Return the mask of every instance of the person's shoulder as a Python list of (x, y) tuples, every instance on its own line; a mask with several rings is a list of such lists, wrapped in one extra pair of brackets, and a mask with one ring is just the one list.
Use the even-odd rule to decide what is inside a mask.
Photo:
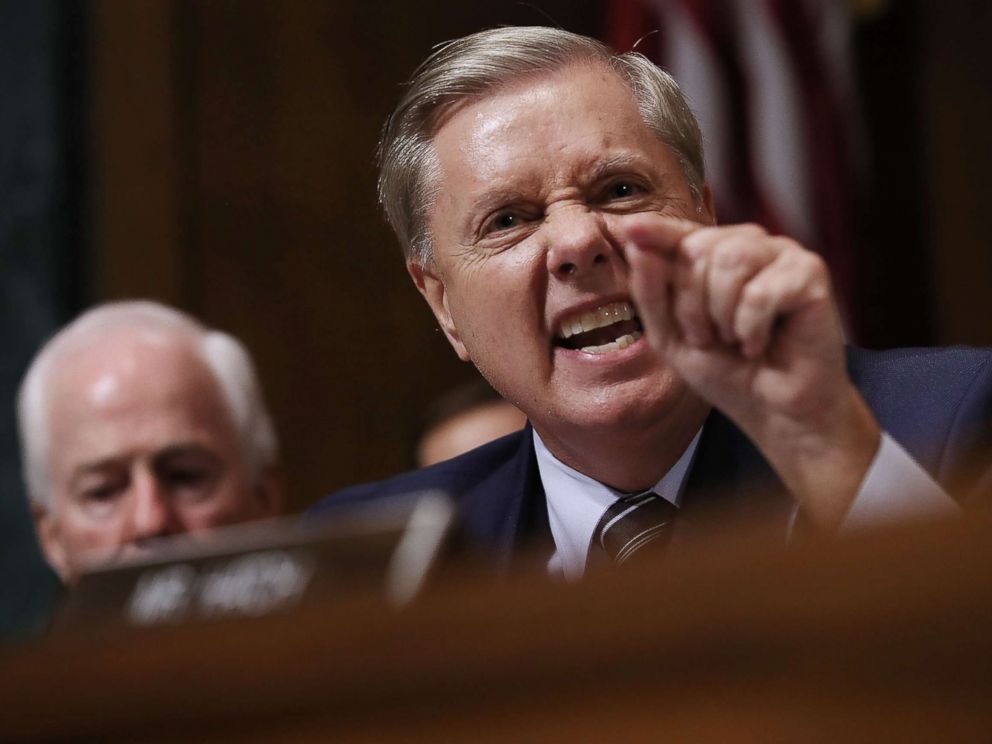
[(848, 347), (848, 367), (853, 381), (866, 393), (885, 392), (895, 394), (910, 391), (926, 393), (942, 396), (955, 389), (963, 389), (992, 381), (992, 349), (974, 347), (957, 346), (953, 347), (913, 347), (875, 351), (854, 347)]
[(408, 471), (386, 479), (352, 486), (333, 493), (318, 501), (305, 512), (305, 518), (318, 517), (329, 511), (412, 493), (436, 490), (440, 490), (457, 499), (461, 495), (519, 457), (531, 429), (527, 427), (476, 448), (452, 459), (424, 468)]
[(883, 428), (905, 447), (925, 467), (936, 474), (952, 448), (950, 443), (962, 443), (972, 450), (987, 441), (992, 432), (989, 423), (992, 419), (992, 349), (966, 347), (943, 348), (906, 348), (884, 351), (850, 350), (848, 359), (851, 377)]
[(992, 447), (992, 349), (965, 347), (944, 348), (911, 348), (877, 352), (854, 349), (849, 354), (851, 377), (872, 409), (882, 428), (892, 436), (942, 485), (969, 499), (980, 493), (987, 493), (992, 477), (988, 471), (988, 454)]

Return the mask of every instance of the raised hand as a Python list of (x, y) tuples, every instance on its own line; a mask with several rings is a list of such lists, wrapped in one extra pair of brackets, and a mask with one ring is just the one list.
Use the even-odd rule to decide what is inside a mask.
[(712, 226), (650, 214), (628, 215), (619, 238), (630, 268), (630, 289), (647, 337), (654, 350), (700, 395), (735, 421), (766, 455), (814, 523), (829, 529), (839, 525), (878, 448), (879, 426), (846, 373), (842, 332), (827, 270), (821, 258), (788, 238), (772, 236), (756, 225)]

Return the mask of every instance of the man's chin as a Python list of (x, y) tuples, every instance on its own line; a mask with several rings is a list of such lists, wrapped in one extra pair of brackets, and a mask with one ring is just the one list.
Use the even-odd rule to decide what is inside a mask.
[(654, 428), (664, 419), (663, 413), (672, 401), (634, 397), (629, 400), (588, 400), (543, 411), (537, 417), (529, 417), (542, 438), (572, 438), (572, 434), (584, 437), (592, 436), (598, 438), (614, 436)]
[[(666, 417), (666, 413), (678, 409), (692, 394), (676, 375), (668, 369), (654, 369), (649, 373), (630, 379), (592, 385), (569, 385), (560, 393), (557, 408), (559, 423), (594, 429), (625, 428), (657, 424)], [(554, 421), (548, 421), (549, 425), (554, 426)]]

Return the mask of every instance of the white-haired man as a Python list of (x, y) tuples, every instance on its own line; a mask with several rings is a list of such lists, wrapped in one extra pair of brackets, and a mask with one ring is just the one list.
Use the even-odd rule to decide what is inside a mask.
[(60, 331), (41, 349), (26, 373), (17, 400), (24, 475), (42, 551), (53, 568), (69, 584), (87, 568), (143, 553), (154, 539), (184, 533), (198, 534), (217, 526), (277, 515), (282, 499), (276, 439), (249, 354), (239, 342), (227, 334), (206, 328), (185, 314), (153, 302), (135, 301), (102, 305), (88, 311)]
[(846, 353), (828, 274), (821, 259), (795, 242), (752, 225), (716, 226), (697, 124), (673, 79), (639, 54), (616, 55), (593, 39), (550, 28), (501, 28), (474, 34), (442, 46), (417, 71), (383, 131), (379, 197), (406, 253), (408, 271), (461, 360), (472, 361), (498, 392), (528, 415), (528, 429), (438, 466), (335, 495), (317, 509), (424, 488), (445, 488), (457, 498), (467, 542), (505, 560), (527, 541), (553, 542), (550, 565), (573, 577), (582, 574), (591, 547), (624, 561), (639, 546), (691, 530), (704, 512), (725, 516), (759, 511), (782, 521), (782, 535), (797, 518), (822, 532), (893, 515), (953, 514), (957, 507), (939, 486), (973, 486), (976, 445), (988, 439), (992, 394), (992, 355), (981, 350)]

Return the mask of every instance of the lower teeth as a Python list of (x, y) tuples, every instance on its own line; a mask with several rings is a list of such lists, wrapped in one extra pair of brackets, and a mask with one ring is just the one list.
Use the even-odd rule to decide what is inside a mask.
[(639, 331), (635, 331), (630, 334), (626, 334), (613, 341), (603, 345), (582, 347), (580, 350), (587, 353), (598, 354), (602, 354), (623, 349), (629, 346), (639, 339), (643, 334)]

